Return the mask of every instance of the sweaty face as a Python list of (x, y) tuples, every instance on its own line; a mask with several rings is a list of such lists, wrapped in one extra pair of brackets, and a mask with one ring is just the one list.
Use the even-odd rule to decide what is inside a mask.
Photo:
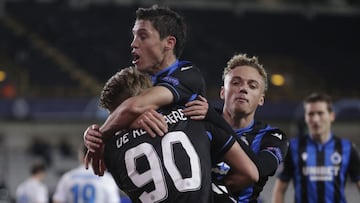
[(140, 72), (144, 72), (152, 74), (156, 73), (161, 67), (164, 60), (164, 40), (160, 40), (160, 36), (158, 31), (153, 27), (150, 21), (146, 20), (136, 20), (134, 26), (132, 30), (133, 34), (133, 40), (131, 44), (133, 58), (132, 62), (135, 66)]
[(237, 66), (229, 72), (226, 76), (224, 80), (224, 85), (221, 90), (220, 95), (221, 98), (224, 99), (224, 109), (233, 115), (237, 114), (244, 115), (254, 114), (256, 109), (258, 105), (263, 105), (264, 99), (264, 89), (265, 85), (263, 80), (261, 76), (258, 71), (254, 68), (249, 66)]
[(311, 135), (315, 138), (325, 137), (328, 136), (331, 130), (331, 123), (335, 120), (335, 116), (333, 112), (329, 112), (327, 108), (327, 104), (328, 103), (319, 101), (319, 102), (310, 103), (306, 103), (304, 106), (305, 110), (305, 121), (308, 127), (310, 135)]

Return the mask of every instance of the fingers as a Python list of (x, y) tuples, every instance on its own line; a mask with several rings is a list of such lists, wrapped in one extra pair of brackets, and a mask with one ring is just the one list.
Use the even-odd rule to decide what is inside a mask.
[(105, 162), (102, 158), (101, 160), (100, 158), (99, 163), (100, 161), (99, 166), (99, 172), (100, 170), (99, 176), (103, 176), (105, 172), (106, 169)]
[(84, 143), (87, 148), (92, 152), (93, 152), (97, 149), (100, 148), (103, 143), (102, 136), (102, 135), (99, 130), (99, 126), (95, 125), (92, 125), (88, 127), (84, 133)]
[(206, 103), (206, 99), (203, 97), (199, 98), (203, 101), (197, 100), (196, 100), (189, 102), (185, 105), (186, 107), (183, 112), (184, 112), (184, 114), (192, 119), (196, 120), (200, 120), (204, 119), (207, 113), (209, 107), (207, 101)]
[(99, 175), (100, 174), (99, 165), (99, 159), (95, 157), (93, 157), (92, 160), (91, 164), (92, 162), (92, 167), (95, 174), (95, 175)]
[[(142, 120), (139, 121), (140, 128), (146, 131), (150, 136), (154, 138), (155, 136), (156, 138), (157, 132), (156, 134), (156, 129), (152, 129), (154, 128), (158, 128), (156, 127), (151, 127)], [(158, 133), (161, 137), (162, 136), (161, 133), (162, 132)]]
[(157, 135), (161, 136), (165, 135), (168, 131), (168, 127), (165, 119), (163, 115), (159, 113), (154, 110), (148, 110), (136, 119), (136, 120), (131, 126), (131, 128), (140, 128), (144, 130), (152, 137), (156, 137)]
[(205, 115), (196, 115), (198, 116), (194, 115), (196, 116), (190, 116), (190, 119), (195, 120), (204, 120), (205, 119)]
[(89, 167), (89, 165), (91, 157), (89, 156), (89, 152), (91, 151), (88, 150), (84, 158), (84, 160), (85, 168), (88, 169)]
[(99, 159), (99, 176), (103, 176), (106, 169), (104, 157), (104, 146), (102, 146), (100, 150), (101, 151)]
[(103, 147), (100, 148), (100, 149), (95, 152), (92, 152), (88, 150), (84, 158), (85, 168), (88, 169), (91, 162), (91, 166), (95, 175), (102, 176), (104, 175), (106, 168), (105, 162), (103, 156)]
[(168, 127), (166, 122), (164, 116), (158, 113), (154, 110), (150, 110), (144, 118), (144, 119), (141, 120), (141, 126), (144, 130), (149, 129), (147, 130), (154, 132), (152, 133), (154, 136), (159, 135), (161, 136), (165, 135), (168, 131)]
[(207, 99), (204, 97), (200, 95), (197, 97), (202, 101), (207, 103)]

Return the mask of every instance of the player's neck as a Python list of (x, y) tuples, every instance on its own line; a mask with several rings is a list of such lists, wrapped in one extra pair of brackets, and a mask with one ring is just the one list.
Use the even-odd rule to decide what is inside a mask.
[(163, 59), (163, 60), (160, 61), (158, 65), (154, 67), (153, 71), (155, 74), (158, 73), (163, 70), (167, 68), (176, 62), (177, 59), (175, 55), (173, 54), (166, 54)]
[(322, 144), (326, 143), (330, 138), (330, 132), (325, 132), (327, 133), (317, 134), (313, 134), (311, 135), (314, 140), (319, 143)]
[(224, 110), (223, 115), (224, 119), (230, 124), (233, 129), (239, 129), (247, 127), (253, 122), (254, 118), (255, 117), (251, 114), (246, 115), (232, 114), (225, 111)]

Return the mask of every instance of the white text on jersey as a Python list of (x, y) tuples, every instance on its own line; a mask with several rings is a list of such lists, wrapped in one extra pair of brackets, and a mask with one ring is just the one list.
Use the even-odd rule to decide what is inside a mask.
[[(116, 143), (117, 148), (121, 148), (124, 145), (129, 142), (129, 136), (132, 136), (133, 139), (135, 139), (147, 133), (145, 131), (141, 129), (135, 129), (137, 130), (132, 130), (125, 133), (117, 138)], [(171, 111), (169, 114), (165, 115), (164, 114), (165, 121), (166, 119), (167, 124), (174, 124), (180, 121), (188, 120), (187, 119), (187, 117), (183, 114), (183, 110), (182, 109), (178, 109), (175, 111)]]

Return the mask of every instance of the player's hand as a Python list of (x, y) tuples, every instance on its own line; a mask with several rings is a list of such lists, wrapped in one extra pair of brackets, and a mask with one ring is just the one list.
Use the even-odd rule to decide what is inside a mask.
[(94, 173), (94, 174), (99, 176), (103, 176), (106, 169), (106, 166), (104, 160), (104, 144), (100, 149), (94, 152), (92, 152), (88, 150), (86, 154), (84, 160), (86, 170), (87, 169), (90, 168), (89, 167), (90, 162), (93, 169)]
[(208, 102), (207, 101), (205, 97), (199, 96), (197, 100), (191, 101), (185, 104), (184, 114), (194, 120), (203, 120), (205, 117), (207, 113), (209, 106)]
[(84, 135), (83, 137), (85, 146), (87, 147), (90, 152), (94, 152), (100, 148), (103, 144), (102, 135), (99, 129), (100, 128), (98, 125), (94, 124), (90, 126), (89, 126), (84, 133)]
[(136, 119), (130, 126), (131, 129), (139, 129), (139, 128), (144, 130), (152, 137), (156, 137), (157, 135), (161, 136), (165, 135), (168, 131), (168, 127), (165, 119), (163, 115), (151, 109), (145, 112)]

